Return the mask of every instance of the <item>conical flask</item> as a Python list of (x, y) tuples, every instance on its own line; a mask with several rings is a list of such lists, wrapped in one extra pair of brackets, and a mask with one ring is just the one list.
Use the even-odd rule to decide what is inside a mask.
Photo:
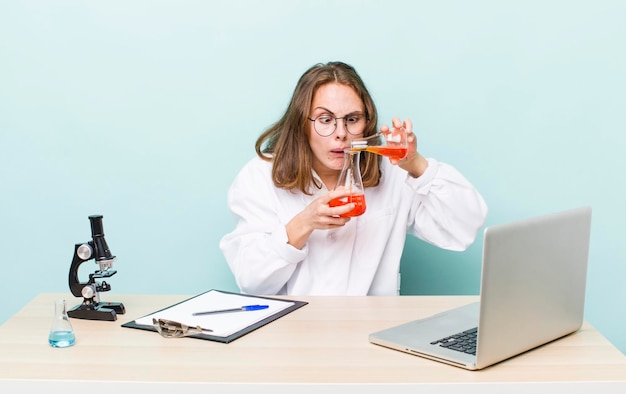
[(395, 128), (392, 130), (377, 133), (368, 137), (360, 138), (351, 140), (351, 151), (354, 152), (366, 151), (391, 158), (398, 161), (403, 159), (407, 156), (408, 150), (408, 142), (407, 133), (404, 128)]
[(355, 209), (341, 215), (343, 217), (349, 217), (362, 215), (366, 209), (365, 198), (360, 169), (360, 152), (352, 153), (349, 148), (344, 151), (344, 157), (343, 166), (336, 185), (335, 190), (343, 187), (350, 191), (349, 195), (331, 200), (328, 204), (332, 207), (344, 205), (350, 203), (356, 203)]
[(61, 299), (56, 299), (54, 305), (54, 316), (49, 336), (49, 344), (54, 347), (61, 348), (72, 346), (75, 342), (75, 335), (67, 314), (67, 305), (65, 300)]

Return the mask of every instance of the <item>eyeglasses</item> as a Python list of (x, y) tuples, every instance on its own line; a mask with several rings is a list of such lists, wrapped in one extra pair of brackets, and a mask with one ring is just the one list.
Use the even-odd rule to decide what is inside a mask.
[(190, 326), (174, 321), (163, 319), (158, 319), (152, 318), (153, 325), (157, 331), (162, 337), (167, 338), (179, 338), (189, 336), (202, 334), (205, 332), (212, 332), (213, 330), (207, 328), (203, 328), (199, 326), (194, 327)]
[(361, 114), (352, 114), (341, 117), (336, 117), (331, 114), (323, 114), (313, 119), (311, 118), (307, 118), (314, 123), (314, 128), (318, 135), (325, 137), (332, 135), (335, 131), (337, 126), (337, 120), (343, 119), (345, 128), (347, 132), (353, 135), (361, 135), (365, 129), (366, 125), (369, 120), (367, 117)]

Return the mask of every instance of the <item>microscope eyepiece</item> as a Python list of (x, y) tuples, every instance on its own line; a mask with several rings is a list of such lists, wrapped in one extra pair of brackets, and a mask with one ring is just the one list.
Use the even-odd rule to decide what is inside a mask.
[(90, 215), (89, 218), (91, 227), (92, 237), (99, 235), (100, 235), (104, 236), (102, 221), (103, 216), (101, 215)]
[(116, 257), (111, 254), (111, 253), (104, 237), (104, 234), (102, 221), (103, 215), (90, 215), (89, 218), (91, 224), (91, 228), (92, 236), (94, 247), (94, 256), (96, 261), (108, 260), (112, 260)]

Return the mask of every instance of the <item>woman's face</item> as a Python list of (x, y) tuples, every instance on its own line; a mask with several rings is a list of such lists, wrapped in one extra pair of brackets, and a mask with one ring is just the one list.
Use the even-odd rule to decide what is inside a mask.
[[(324, 181), (330, 177), (334, 177), (336, 181), (343, 164), (343, 150), (350, 147), (350, 140), (362, 137), (366, 122), (366, 116), (363, 102), (352, 88), (338, 83), (328, 83), (318, 88), (314, 95), (309, 115), (310, 120), (318, 118), (317, 122), (310, 121), (309, 141), (313, 154), (313, 168)], [(336, 126), (333, 133), (332, 126), (335, 122)], [(346, 130), (346, 120), (350, 131)], [(319, 130), (324, 134), (329, 136), (321, 136)], [(336, 120), (332, 118), (346, 118)]]

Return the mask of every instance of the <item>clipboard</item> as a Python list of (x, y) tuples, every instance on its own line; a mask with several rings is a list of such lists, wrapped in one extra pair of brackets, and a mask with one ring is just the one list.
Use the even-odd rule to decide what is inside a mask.
[(240, 297), (246, 297), (250, 298), (252, 303), (257, 303), (263, 300), (286, 302), (292, 304), (285, 308), (270, 315), (260, 320), (248, 325), (237, 331), (226, 336), (220, 336), (208, 334), (201, 334), (186, 336), (189, 338), (194, 338), (214, 341), (224, 343), (229, 343), (259, 328), (308, 304), (308, 302), (292, 300), (286, 300), (277, 298), (244, 294), (213, 289), (202, 293), (144, 316), (135, 320), (130, 321), (121, 325), (122, 327), (138, 329), (156, 332), (156, 328), (152, 325), (136, 323), (137, 321), (158, 313), (166, 311), (171, 308), (187, 303), (210, 292), (218, 292), (227, 295), (234, 295)]

